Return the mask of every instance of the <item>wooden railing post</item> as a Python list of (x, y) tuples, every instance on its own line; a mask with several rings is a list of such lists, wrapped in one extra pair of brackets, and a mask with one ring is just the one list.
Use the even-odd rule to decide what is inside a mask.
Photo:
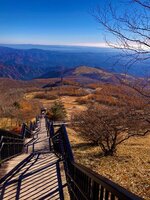
[(49, 129), (50, 137), (52, 138), (54, 135), (54, 127), (53, 122), (49, 122)]
[(30, 123), (30, 131), (33, 131), (33, 124), (31, 120)]
[(26, 132), (25, 127), (25, 123), (23, 123), (22, 126), (21, 132), (21, 136), (24, 140), (25, 134), (25, 130)]
[(66, 158), (70, 160), (68, 161), (74, 161), (74, 156), (73, 155), (71, 146), (69, 140), (65, 125), (63, 124), (61, 127), (61, 132), (64, 144), (64, 149), (66, 154)]
[(51, 143), (51, 138), (49, 136), (49, 150), (51, 151), (52, 150)]
[(32, 151), (34, 154), (34, 141), (33, 143)]

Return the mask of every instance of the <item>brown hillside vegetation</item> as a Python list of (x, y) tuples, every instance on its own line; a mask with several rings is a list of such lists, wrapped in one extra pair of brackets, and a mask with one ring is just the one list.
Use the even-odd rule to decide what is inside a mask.
[[(40, 79), (27, 82), (10, 80), (0, 81), (0, 91), (2, 91), (0, 95), (0, 127), (11, 129), (15, 129), (24, 121), (28, 122), (40, 111), (40, 107), (44, 106), (49, 109), (55, 100), (61, 100), (66, 108), (67, 114), (66, 120), (70, 120), (74, 114), (78, 114), (82, 111), (86, 111), (90, 107), (92, 108), (94, 104), (98, 105), (100, 109), (117, 109), (129, 107), (136, 109), (141, 113), (146, 112), (148, 117), (150, 110), (147, 104), (147, 99), (131, 88), (123, 85), (97, 82), (91, 84), (88, 78), (83, 79), (83, 83), (81, 78), (72, 77), (64, 79), (65, 83), (61, 85), (57, 85), (54, 87), (50, 86), (45, 88), (42, 87), (48, 84), (49, 85), (53, 85), (60, 80), (58, 79)], [(80, 132), (76, 132), (70, 127), (68, 127), (69, 136), (77, 162), (83, 164), (102, 175), (103, 175), (136, 194), (146, 199), (150, 199), (150, 179), (149, 174), (150, 156), (150, 136), (138, 137), (131, 138), (120, 145), (117, 149), (117, 153), (113, 156), (102, 157), (101, 149), (97, 146), (93, 146), (81, 136)]]
[(125, 106), (136, 106), (134, 107), (139, 108), (146, 104), (147, 100), (143, 98), (140, 94), (133, 89), (126, 86), (120, 85), (102, 84), (91, 84), (93, 85), (88, 86), (94, 90), (94, 92), (93, 93), (85, 97), (78, 99), (77, 101), (82, 103), (82, 101), (86, 103), (93, 102), (98, 102), (99, 104), (103, 104), (109, 106), (114, 106), (118, 107)]

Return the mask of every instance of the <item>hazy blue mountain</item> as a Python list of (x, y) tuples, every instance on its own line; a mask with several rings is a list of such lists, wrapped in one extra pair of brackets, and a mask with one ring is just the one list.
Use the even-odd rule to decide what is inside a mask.
[[(54, 46), (34, 45), (5, 45), (5, 47), (0, 45), (0, 77), (10, 77), (16, 79), (24, 79), (26, 80), (42, 76), (42, 75), (48, 73), (46, 72), (57, 73), (62, 68), (71, 68), (82, 65), (94, 67), (99, 67), (107, 70), (111, 72), (117, 72), (121, 73), (126, 71), (126, 67), (123, 66), (127, 61), (127, 57), (122, 57), (118, 51), (108, 48), (81, 47), (65, 46), (58, 46), (52, 45)], [(148, 61), (144, 63), (137, 64), (131, 68), (127, 72), (130, 74), (138, 76), (143, 76), (149, 69), (149, 63)]]
[(39, 49), (53, 51), (67, 51), (71, 52), (69, 51), (78, 52), (100, 52), (104, 51), (109, 52), (114, 52), (114, 51), (118, 52), (119, 51), (111, 48), (94, 47), (78, 46), (62, 45), (41, 45), (25, 44), (0, 44), (0, 46), (11, 48), (18, 49)]

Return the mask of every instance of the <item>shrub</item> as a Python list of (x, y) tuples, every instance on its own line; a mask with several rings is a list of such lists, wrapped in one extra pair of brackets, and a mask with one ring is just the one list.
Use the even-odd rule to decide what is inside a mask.
[(64, 120), (66, 116), (66, 110), (62, 102), (59, 100), (60, 101), (55, 101), (47, 113), (48, 118), (53, 121), (60, 120)]

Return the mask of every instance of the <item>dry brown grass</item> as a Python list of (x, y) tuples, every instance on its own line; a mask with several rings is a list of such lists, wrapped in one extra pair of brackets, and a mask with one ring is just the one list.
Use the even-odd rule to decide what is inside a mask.
[[(76, 161), (86, 166), (117, 183), (132, 192), (146, 199), (150, 199), (150, 140), (150, 136), (139, 138), (131, 138), (127, 141), (121, 144), (118, 148), (117, 154), (112, 157), (103, 157), (100, 148), (91, 146), (88, 142), (84, 141), (79, 134), (75, 133), (72, 129), (68, 128), (69, 137), (72, 146)], [(87, 109), (86, 105), (87, 101), (92, 98), (93, 94), (88, 95), (83, 97), (72, 96), (68, 95), (58, 97), (64, 104), (67, 111), (67, 119), (70, 119), (71, 115), (81, 111)], [(128, 94), (118, 88), (114, 86), (109, 89), (104, 86), (105, 90), (102, 91), (102, 85), (98, 85), (99, 89), (97, 89), (94, 95), (100, 100), (105, 96), (104, 100), (108, 100), (108, 96), (114, 99), (114, 101), (123, 99), (127, 100), (131, 102), (135, 102), (132, 97), (128, 98)], [(54, 100), (39, 99), (40, 101), (46, 108), (50, 107)], [(28, 93), (26, 97), (31, 100), (38, 92)], [(103, 102), (100, 101), (102, 107), (106, 106), (105, 101)], [(51, 94), (52, 95), (56, 94), (57, 91), (52, 91)], [(84, 100), (83, 104), (78, 102), (78, 98), (80, 102), (80, 100)], [(110, 99), (111, 104), (113, 99)]]
[(16, 126), (16, 121), (17, 120), (8, 118), (4, 117), (6, 118), (0, 118), (0, 127), (1, 129), (5, 129), (9, 130), (11, 128), (15, 128)]
[(140, 138), (139, 137), (131, 138), (127, 141), (120, 145), (118, 148), (117, 154), (115, 156), (103, 157), (100, 148), (91, 146), (88, 142), (84, 141), (81, 136), (73, 131), (72, 129), (68, 128), (69, 139), (70, 139), (76, 161), (86, 166), (100, 174), (108, 178), (122, 186), (132, 192), (146, 199), (150, 199), (150, 135)]
[[(72, 146), (76, 161), (88, 167), (102, 175), (112, 180), (117, 183), (136, 194), (146, 199), (150, 199), (150, 136), (145, 137), (141, 138), (131, 138), (127, 141), (120, 145), (116, 155), (112, 157), (102, 157), (102, 153), (99, 147), (95, 147), (91, 146), (88, 142), (84, 141), (81, 136), (73, 131), (72, 129), (68, 128), (69, 137)], [(133, 92), (128, 93), (129, 91), (126, 92), (126, 88), (121, 88), (117, 86), (104, 85), (100, 84), (93, 84), (89, 88), (96, 89), (94, 93), (84, 96), (86, 94), (84, 90), (79, 90), (77, 85), (75, 89), (73, 87), (63, 88), (63, 90), (56, 88), (53, 90), (46, 92), (52, 95), (60, 95), (59, 99), (63, 102), (65, 107), (67, 111), (67, 119), (70, 119), (71, 115), (73, 114), (87, 109), (86, 104), (94, 101), (99, 102), (102, 108), (109, 105), (118, 105), (118, 101), (122, 106), (122, 102), (135, 103), (135, 94), (133, 99), (131, 93)], [(25, 99), (28, 100), (34, 99), (34, 97), (44, 91), (40, 87), (40, 89), (26, 92), (24, 96)], [(51, 99), (37, 99), (42, 103), (44, 107), (48, 108), (52, 105), (55, 100)], [(39, 80), (39, 85), (49, 83), (51, 80)], [(6, 120), (5, 118), (2, 122), (3, 127)]]
[[(77, 101), (76, 100), (80, 97), (74, 96), (61, 96), (57, 98), (62, 101), (66, 109), (67, 113), (67, 120), (69, 120), (70, 119), (72, 114), (82, 111), (88, 108), (84, 105), (79, 105)], [(42, 99), (38, 99), (43, 105), (44, 107), (49, 108), (50, 108), (50, 107), (54, 102), (56, 100), (52, 99), (54, 100)], [(26, 99), (32, 99), (37, 95), (41, 93), (39, 92), (34, 92), (26, 94)]]

